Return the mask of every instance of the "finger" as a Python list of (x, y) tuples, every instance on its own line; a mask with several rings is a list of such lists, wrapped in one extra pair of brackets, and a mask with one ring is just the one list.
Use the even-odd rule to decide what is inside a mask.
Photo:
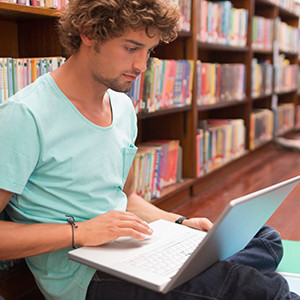
[(213, 224), (209, 219), (205, 218), (193, 218), (184, 221), (184, 225), (194, 228), (199, 230), (206, 231), (210, 230), (213, 225)]
[(121, 220), (126, 220), (131, 219), (129, 220), (134, 220), (142, 224), (147, 224), (144, 221), (134, 214), (130, 212), (124, 211), (115, 211), (116, 215), (115, 217)]
[(142, 230), (145, 231), (146, 229), (146, 232), (144, 233), (148, 234), (153, 231), (145, 221), (144, 221), (134, 214), (130, 212), (119, 212), (121, 213), (121, 217), (120, 220), (123, 221), (127, 221), (136, 222), (137, 226), (141, 226)]
[(212, 228), (213, 224), (211, 221), (205, 218), (203, 219), (202, 220), (202, 227), (203, 229), (201, 230), (208, 231)]
[(146, 237), (146, 235), (141, 232), (136, 230), (132, 228), (121, 228), (119, 231), (119, 236), (122, 237), (129, 237), (140, 240), (144, 240)]
[(129, 228), (141, 233), (145, 235), (151, 235), (153, 232), (153, 230), (144, 222), (141, 223), (135, 220), (129, 219), (125, 220), (122, 220), (119, 225), (120, 228)]

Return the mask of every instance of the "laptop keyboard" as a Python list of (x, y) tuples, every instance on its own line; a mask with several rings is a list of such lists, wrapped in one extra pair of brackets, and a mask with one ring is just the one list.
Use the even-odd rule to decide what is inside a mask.
[(194, 232), (186, 232), (183, 234), (178, 236), (176, 240), (172, 241), (153, 249), (151, 249), (135, 256), (125, 260), (124, 263), (137, 267), (141, 268), (149, 272), (155, 273), (164, 276), (170, 277), (174, 276), (182, 265), (188, 258), (195, 249), (201, 240), (204, 238), (205, 234), (202, 232), (196, 231)]

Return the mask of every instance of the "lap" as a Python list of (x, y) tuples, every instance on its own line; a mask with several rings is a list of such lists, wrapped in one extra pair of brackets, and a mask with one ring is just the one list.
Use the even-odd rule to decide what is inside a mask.
[(98, 271), (97, 275), (91, 283), (88, 290), (87, 300), (97, 299), (123, 299), (134, 300), (138, 299), (149, 300), (205, 299), (226, 300), (255, 299), (259, 300), (276, 299), (280, 300), (285, 299), (291, 299), (289, 293), (289, 289), (287, 284), (283, 277), (276, 273), (267, 274), (265, 275), (253, 268), (226, 261), (217, 263), (197, 276), (168, 293), (164, 295), (114, 277)]
[(282, 276), (274, 272), (282, 256), (282, 248), (280, 236), (277, 231), (272, 228), (264, 225), (262, 228), (247, 246), (247, 247), (226, 261), (218, 262), (200, 274), (165, 295), (151, 291), (142, 287), (114, 277), (98, 271), (88, 287), (87, 300), (100, 299), (116, 299), (169, 300), (196, 299), (227, 300), (254, 299), (259, 300), (276, 299), (280, 300), (285, 299), (300, 299), (297, 295), (290, 294), (288, 284)]

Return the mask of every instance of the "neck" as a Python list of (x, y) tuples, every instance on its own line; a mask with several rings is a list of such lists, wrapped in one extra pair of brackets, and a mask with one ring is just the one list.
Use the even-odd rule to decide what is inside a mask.
[(74, 54), (59, 68), (53, 72), (51, 74), (53, 78), (58, 86), (67, 97), (72, 101), (83, 102), (81, 101), (87, 102), (91, 104), (94, 103), (98, 105), (102, 101), (107, 90), (107, 87), (98, 82), (96, 82), (89, 71), (87, 61), (85, 61), (84, 56), (80, 55), (79, 51)]
[(80, 55), (78, 58), (75, 53), (61, 67), (51, 73), (51, 75), (59, 88), (72, 103), (82, 115), (95, 124), (101, 126), (106, 127), (110, 125), (112, 121), (112, 116), (109, 98), (106, 92), (107, 88), (99, 83), (95, 82), (87, 70), (87, 68), (84, 62), (80, 61)]

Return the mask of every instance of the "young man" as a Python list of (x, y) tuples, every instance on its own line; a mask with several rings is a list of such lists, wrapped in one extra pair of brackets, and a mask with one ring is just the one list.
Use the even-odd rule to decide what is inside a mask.
[[(146, 63), (150, 53), (160, 42), (168, 42), (175, 39), (179, 14), (178, 7), (162, 0), (73, 0), (60, 20), (61, 41), (71, 55), (64, 65), (50, 74), (46, 74), (18, 93), (0, 107), (0, 143), (1, 147), (0, 166), (0, 211), (4, 209), (12, 221), (0, 221), (0, 241), (0, 259), (27, 257), (27, 262), (41, 290), (47, 299), (201, 299), (289, 299), (298, 297), (290, 293), (286, 282), (281, 276), (273, 272), (280, 260), (282, 253), (280, 238), (277, 232), (265, 226), (245, 249), (228, 260), (216, 264), (184, 285), (166, 295), (162, 295), (104, 274), (86, 266), (68, 260), (67, 254), (71, 246), (92, 246), (104, 244), (121, 236), (129, 236), (140, 240), (153, 233), (145, 222), (163, 219), (173, 222), (182, 216), (163, 211), (143, 200), (133, 192), (133, 175), (131, 166), (136, 150), (134, 143), (137, 135), (136, 116), (130, 100), (123, 92), (128, 91), (136, 77), (146, 69)], [(184, 219), (183, 224), (202, 230), (209, 230), (213, 224), (206, 218)]]

